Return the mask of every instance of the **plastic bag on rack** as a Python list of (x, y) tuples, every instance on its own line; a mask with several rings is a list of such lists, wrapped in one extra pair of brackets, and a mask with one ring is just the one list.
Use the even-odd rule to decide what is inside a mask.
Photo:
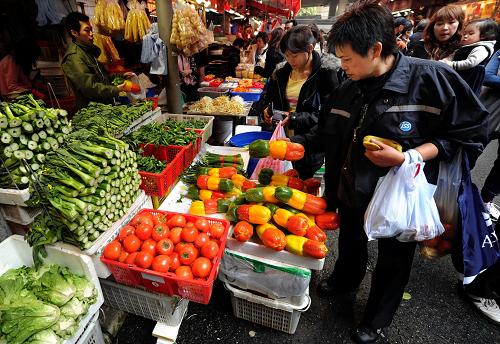
[(411, 150), (405, 153), (405, 161), (401, 166), (392, 168), (379, 182), (365, 214), (365, 231), (369, 240), (384, 238), (395, 237), (400, 241), (419, 241), (431, 239), (443, 233), (444, 229), (440, 221), (436, 205), (433, 196), (436, 187), (428, 183), (423, 172), (424, 164), (420, 155), (417, 151)]
[[(292, 168), (290, 163), (281, 160), (275, 159), (269, 157), (267, 158), (261, 158), (258, 162), (250, 178), (250, 179), (254, 180), (258, 180), (258, 174), (262, 168), (269, 168), (273, 170), (277, 174), (281, 174), (288, 169)], [(270, 140), (276, 140), (282, 138), (286, 138), (286, 134), (283, 127), (281, 120), (277, 125)]]

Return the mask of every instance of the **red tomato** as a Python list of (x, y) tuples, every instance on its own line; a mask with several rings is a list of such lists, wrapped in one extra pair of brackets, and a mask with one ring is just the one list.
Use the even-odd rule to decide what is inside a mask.
[(165, 223), (166, 225), (167, 219), (166, 214), (160, 213), (158, 213), (153, 215), (153, 221), (155, 225), (162, 224), (160, 223)]
[[(252, 237), (253, 233), (253, 226), (249, 223), (246, 221), (239, 221), (234, 227), (234, 236), (238, 241), (243, 242), (247, 241)], [(306, 221), (308, 221), (303, 218), (300, 218)]]
[(154, 240), (150, 239), (148, 239), (144, 241), (141, 247), (141, 251), (145, 251), (149, 252), (154, 256), (157, 254), (156, 249), (156, 244), (157, 244)]
[(196, 228), (201, 231), (206, 233), (207, 232), (208, 232), (210, 228), (210, 224), (208, 220), (204, 218), (199, 218), (195, 223)]
[(166, 273), (169, 269), (170, 268), (171, 260), (169, 256), (167, 255), (157, 255), (153, 260), (152, 264), (152, 268), (154, 271)]
[(180, 227), (175, 227), (171, 229), (169, 236), (174, 245), (180, 242), (181, 240), (181, 236), (182, 228)]
[(182, 215), (174, 215), (168, 221), (168, 225), (170, 228), (175, 227), (185, 227), (186, 225), (186, 220), (184, 216)]
[(170, 255), (171, 261), (170, 271), (175, 271), (181, 264), (179, 258), (179, 254), (176, 252), (175, 252)]
[(185, 226), (183, 227), (191, 227), (189, 228), (194, 227), (195, 227), (195, 224), (192, 222), (187, 222)]
[(135, 216), (130, 223), (132, 226), (136, 226), (140, 224), (146, 224), (151, 226), (152, 228), (154, 225), (153, 215), (150, 213), (143, 213), (143, 214)]
[(174, 248), (174, 252), (178, 252), (177, 253), (187, 244), (189, 243), (184, 242), (180, 242), (176, 244)]
[(129, 253), (131, 253), (135, 252), (140, 249), (141, 244), (141, 240), (135, 235), (130, 235), (126, 237), (123, 242), (124, 249)]
[(198, 231), (194, 226), (192, 227), (186, 227), (182, 229), (181, 236), (181, 240), (185, 241), (186, 242), (194, 242), (196, 239), (198, 235)]
[(216, 242), (211, 240), (212, 241), (208, 241), (201, 249), (201, 252), (202, 256), (208, 258), (208, 259), (212, 259), (217, 256), (218, 250), (219, 252), (219, 247), (217, 243)]
[(123, 263), (124, 262), (125, 262), (129, 255), (129, 253), (124, 250), (122, 250), (121, 254), (118, 260), (118, 261)]
[(169, 234), (169, 229), (166, 223), (159, 223), (153, 228), (152, 235), (152, 239), (158, 242), (163, 239), (164, 239), (168, 238)]
[(192, 264), (199, 254), (197, 249), (195, 248), (193, 244), (189, 243), (190, 244), (186, 244), (180, 249), (179, 254), (179, 259), (182, 265), (188, 265)]
[(174, 248), (174, 246), (171, 240), (169, 239), (161, 239), (156, 245), (156, 252), (160, 255), (169, 255), (173, 252)]
[(151, 266), (153, 260), (153, 256), (150, 252), (146, 251), (139, 251), (137, 255), (135, 261), (136, 265), (142, 268), (147, 269)]
[(212, 267), (212, 265), (211, 260), (205, 257), (198, 257), (193, 263), (191, 269), (192, 267), (192, 272), (195, 277), (200, 277), (204, 278), (208, 276), (210, 274)]
[(179, 266), (175, 271), (176, 276), (183, 279), (193, 279), (193, 275), (190, 267), (188, 266)]
[(209, 233), (212, 238), (218, 239), (222, 237), (225, 231), (225, 227), (221, 224), (219, 223), (215, 223), (210, 226), (210, 228)]
[(135, 260), (138, 253), (139, 252), (134, 252), (129, 254), (125, 261), (126, 264), (135, 265)]
[(134, 227), (130, 225), (126, 225), (121, 229), (118, 237), (120, 241), (122, 241), (129, 235), (134, 234), (135, 230), (135, 228)]
[(135, 234), (140, 240), (146, 240), (150, 238), (153, 230), (153, 227), (147, 224), (141, 223), (136, 227)]
[(210, 242), (210, 237), (205, 233), (199, 233), (197, 237), (195, 241), (194, 240), (194, 245), (198, 248), (202, 248), (209, 240)]
[(111, 241), (105, 248), (103, 253), (105, 258), (107, 259), (114, 260), (118, 260), (120, 257), (122, 250), (121, 244), (117, 241)]

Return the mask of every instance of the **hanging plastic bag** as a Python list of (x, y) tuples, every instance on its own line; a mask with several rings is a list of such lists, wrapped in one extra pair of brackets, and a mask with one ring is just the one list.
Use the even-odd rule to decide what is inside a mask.
[(444, 229), (439, 219), (439, 215), (433, 197), (435, 187), (427, 182), (423, 170), (424, 164), (419, 153), (414, 150), (410, 150), (405, 153), (405, 161), (401, 166), (391, 168), (387, 175), (380, 179), (365, 214), (365, 231), (369, 240), (394, 237), (403, 242), (427, 240), (441, 234)]
[[(254, 180), (258, 180), (258, 174), (262, 168), (269, 168), (273, 170), (276, 174), (280, 174), (287, 170), (291, 168), (289, 162), (287, 165), (285, 161), (276, 159), (270, 158), (261, 158), (258, 162), (250, 178), (250, 179)], [(276, 140), (282, 138), (286, 138), (286, 134), (283, 127), (281, 120), (277, 125), (270, 140)]]
[(437, 183), (437, 188), (434, 197), (440, 216), (442, 223), (447, 223), (454, 227), (456, 226), (457, 221), (459, 214), (457, 198), (462, 178), (462, 151), (460, 147), (453, 159), (449, 162), (440, 161), (439, 168), (439, 173)]

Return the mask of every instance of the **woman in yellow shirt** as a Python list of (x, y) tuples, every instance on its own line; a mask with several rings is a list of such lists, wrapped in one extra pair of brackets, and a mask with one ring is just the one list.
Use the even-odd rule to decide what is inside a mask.
[[(337, 73), (340, 65), (337, 59), (327, 54), (322, 57), (314, 51), (315, 39), (309, 27), (300, 25), (287, 31), (280, 42), (280, 50), (285, 56), (286, 61), (277, 66), (269, 81), (265, 96), (262, 100), (262, 108), (271, 104), (275, 110), (285, 111), (284, 123), (297, 134), (306, 134), (318, 123), (319, 110), (330, 94), (339, 84)], [(298, 169), (301, 178), (306, 179), (312, 177), (315, 171), (321, 167), (324, 158), (324, 154), (310, 154), (294, 164), (294, 168)], [(271, 124), (271, 115), (268, 107), (263, 112), (262, 118), (265, 123)]]

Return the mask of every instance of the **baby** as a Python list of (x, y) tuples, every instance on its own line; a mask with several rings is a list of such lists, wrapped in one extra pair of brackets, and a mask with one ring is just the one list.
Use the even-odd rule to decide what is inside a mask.
[(491, 19), (477, 19), (469, 22), (464, 29), (462, 36), (461, 47), (456, 51), (452, 57), (452, 61), (446, 60), (441, 60), (456, 70), (461, 77), (466, 81), (476, 94), (479, 94), (484, 78), (484, 68), (494, 52), (496, 28), (496, 23)]

